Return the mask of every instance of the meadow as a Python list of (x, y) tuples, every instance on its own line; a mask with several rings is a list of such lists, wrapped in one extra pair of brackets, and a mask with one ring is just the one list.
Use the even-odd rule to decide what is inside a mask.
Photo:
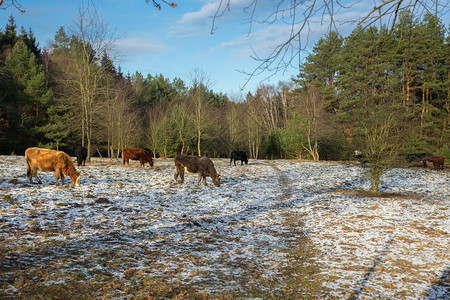
[(29, 184), (24, 156), (0, 156), (0, 298), (52, 299), (234, 299), (239, 298), (294, 299), (302, 298), (355, 299), (389, 298), (428, 299), (450, 296), (450, 241), (449, 237), (450, 177), (448, 170), (436, 171), (429, 168), (410, 167), (389, 169), (383, 176), (379, 194), (371, 194), (366, 170), (352, 162), (315, 162), (284, 160), (250, 160), (248, 165), (229, 166), (228, 159), (212, 159), (222, 179), (220, 187), (215, 187), (209, 177), (207, 186), (197, 185), (197, 175), (186, 174), (185, 184), (173, 182), (174, 165), (172, 159), (156, 159), (154, 167), (139, 167), (135, 160), (126, 168), (120, 161), (97, 157), (77, 170), (81, 171), (80, 187), (74, 187), (66, 176), (66, 186), (55, 186), (54, 174), (38, 172), (43, 184)]

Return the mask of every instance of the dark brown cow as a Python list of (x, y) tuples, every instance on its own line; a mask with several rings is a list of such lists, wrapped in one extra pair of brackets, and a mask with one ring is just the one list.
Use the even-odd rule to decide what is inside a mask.
[(79, 186), (79, 178), (80, 174), (76, 170), (74, 166), (70, 157), (65, 152), (54, 150), (45, 149), (33, 147), (29, 148), (25, 151), (25, 156), (27, 164), (27, 175), (29, 179), (30, 183), (32, 183), (32, 175), (37, 179), (38, 183), (42, 183), (37, 174), (37, 170), (46, 171), (54, 171), (55, 173), (56, 185), (59, 185), (58, 179), (61, 179), (62, 185), (64, 185), (64, 175), (68, 175), (75, 186)]
[(174, 160), (176, 168), (174, 177), (176, 182), (179, 175), (183, 183), (184, 181), (184, 172), (186, 171), (190, 173), (198, 173), (198, 184), (200, 184), (202, 177), (203, 179), (204, 185), (207, 185), (206, 180), (206, 176), (211, 177), (213, 182), (215, 186), (220, 187), (220, 176), (217, 172), (212, 162), (209, 158), (205, 157), (192, 156), (184, 155), (177, 155)]
[(432, 156), (428, 158), (427, 159), (428, 162), (432, 162), (434, 167), (436, 170), (443, 169), (444, 169), (444, 157), (442, 156)]
[(140, 166), (144, 167), (144, 164), (148, 162), (150, 166), (153, 166), (154, 162), (149, 152), (143, 149), (128, 148), (124, 148), (122, 152), (123, 164), (125, 164), (126, 163), (129, 167), (129, 160), (139, 160), (140, 162)]

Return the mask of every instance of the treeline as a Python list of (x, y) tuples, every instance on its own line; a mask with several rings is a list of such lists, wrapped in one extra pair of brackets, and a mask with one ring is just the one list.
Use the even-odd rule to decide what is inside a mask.
[(293, 80), (275, 85), (261, 85), (254, 94), (249, 94), (243, 99), (232, 99), (229, 95), (213, 92), (208, 75), (199, 70), (194, 71), (188, 83), (176, 78), (171, 80), (161, 75), (123, 74), (110, 55), (113, 46), (95, 25), (81, 26), (69, 34), (62, 27), (56, 34), (51, 46), (42, 50), (38, 46), (31, 30), (18, 30), (12, 16), (0, 36), (0, 153), (5, 154), (22, 154), (28, 146), (37, 146), (64, 150), (71, 154), (78, 143), (88, 147), (89, 156), (96, 155), (119, 157), (122, 147), (137, 147), (149, 149), (157, 157), (172, 157), (178, 153), (205, 155), (212, 157), (227, 157), (232, 150), (246, 150), (251, 158), (288, 158), (338, 160), (350, 159), (355, 148), (369, 154), (397, 156), (417, 153), (440, 154), (450, 158), (449, 142), (450, 56), (449, 36), (441, 21), (430, 15), (424, 16), (421, 20), (413, 19), (409, 13), (403, 13), (396, 28), (357, 28), (347, 37), (342, 37), (335, 32), (330, 33), (319, 41), (300, 69), (298, 77)]

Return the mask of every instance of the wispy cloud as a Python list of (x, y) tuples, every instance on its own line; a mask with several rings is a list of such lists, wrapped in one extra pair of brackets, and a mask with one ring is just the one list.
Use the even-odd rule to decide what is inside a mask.
[(124, 38), (116, 42), (116, 45), (120, 52), (126, 53), (135, 56), (147, 55), (152, 54), (161, 53), (167, 51), (167, 47), (160, 39), (151, 37), (140, 36), (138, 37), (134, 37)]
[[(213, 27), (219, 23), (223, 24), (227, 22), (231, 22), (233, 20), (245, 18), (245, 13), (243, 13), (244, 9), (253, 3), (253, 0), (231, 0), (229, 10), (223, 4), (227, 1), (215, 0), (209, 0), (197, 10), (195, 11), (185, 13), (176, 24), (172, 28), (172, 35), (185, 37), (198, 36), (210, 34)], [(218, 15), (217, 19), (213, 18)], [(220, 14), (224, 11), (223, 15)]]

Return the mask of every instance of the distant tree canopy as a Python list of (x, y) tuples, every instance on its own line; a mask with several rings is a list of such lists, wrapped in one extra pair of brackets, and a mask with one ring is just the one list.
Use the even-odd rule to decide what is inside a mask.
[(215, 92), (201, 76), (195, 77), (189, 84), (178, 78), (170, 79), (161, 74), (145, 76), (138, 72), (124, 75), (105, 49), (100, 51), (98, 45), (76, 33), (68, 34), (63, 27), (56, 32), (50, 48), (40, 49), (31, 30), (18, 30), (12, 16), (0, 34), (0, 154), (22, 154), (27, 147), (38, 146), (65, 150), (71, 155), (76, 144), (90, 142), (91, 154), (118, 158), (123, 147), (139, 147), (149, 149), (155, 157), (172, 157), (178, 153), (200, 154), (215, 157), (229, 156), (232, 150), (246, 150), (250, 158), (276, 158), (326, 160), (339, 160), (352, 159), (353, 149), (362, 150), (378, 170), (399, 162), (408, 153), (440, 154), (450, 159), (449, 141), (450, 85), (450, 38), (441, 20), (430, 13), (419, 19), (406, 11), (401, 13), (393, 30), (387, 27), (358, 27), (346, 38), (332, 30), (319, 41), (301, 66), (296, 79), (276, 85), (262, 85), (243, 99), (235, 99), (225, 94)]

